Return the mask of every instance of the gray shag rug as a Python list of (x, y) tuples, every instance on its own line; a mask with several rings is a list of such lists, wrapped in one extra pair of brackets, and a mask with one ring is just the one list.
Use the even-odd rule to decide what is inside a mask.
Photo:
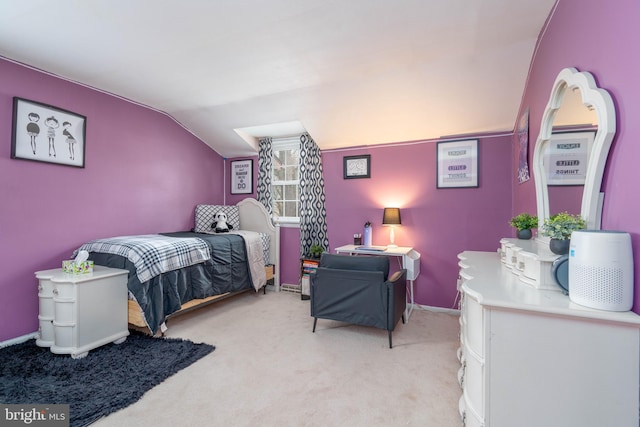
[(75, 427), (88, 425), (100, 418), (135, 403), (149, 390), (174, 374), (215, 350), (214, 346), (207, 344), (197, 344), (187, 340), (164, 338), (154, 338), (132, 330), (125, 342), (119, 345), (109, 344), (93, 350), (84, 358), (74, 359), (67, 355), (57, 355), (50, 352), (48, 348), (37, 347), (34, 340), (0, 349), (0, 402), (7, 404), (70, 404), (70, 426)]

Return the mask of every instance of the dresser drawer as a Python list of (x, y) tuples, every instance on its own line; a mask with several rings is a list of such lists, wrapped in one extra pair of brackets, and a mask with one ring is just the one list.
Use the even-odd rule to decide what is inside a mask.
[(484, 427), (484, 424), (481, 419), (468, 408), (465, 396), (463, 395), (459, 400), (459, 412), (461, 419), (463, 427)]
[(483, 358), (485, 354), (483, 337), (484, 327), (484, 316), (482, 306), (472, 298), (465, 295), (464, 299), (463, 322), (463, 335), (466, 342), (470, 349), (478, 355)]
[(484, 418), (484, 409), (485, 405), (484, 398), (485, 369), (483, 360), (480, 359), (472, 352), (468, 350), (465, 354), (463, 368), (464, 373), (462, 383), (463, 390), (467, 401), (467, 406), (475, 412), (480, 418)]

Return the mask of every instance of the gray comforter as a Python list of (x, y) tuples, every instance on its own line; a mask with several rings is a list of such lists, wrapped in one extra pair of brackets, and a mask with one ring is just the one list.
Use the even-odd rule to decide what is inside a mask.
[(248, 265), (244, 239), (240, 235), (230, 234), (205, 234), (189, 232), (178, 232), (174, 233), (161, 233), (165, 236), (183, 238), (187, 237), (198, 238), (207, 243), (212, 257), (204, 262), (161, 273), (144, 282), (139, 281), (134, 262), (120, 255), (90, 251), (90, 258), (95, 264), (129, 270), (128, 285), (129, 291), (143, 310), (150, 331), (155, 334), (167, 316), (179, 310), (182, 304), (194, 299), (199, 299), (230, 292), (234, 292), (253, 288), (251, 274)]

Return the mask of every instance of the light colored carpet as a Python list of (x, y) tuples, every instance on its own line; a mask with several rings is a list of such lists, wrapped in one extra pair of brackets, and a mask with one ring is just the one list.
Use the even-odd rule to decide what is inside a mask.
[(93, 424), (97, 427), (122, 426), (368, 426), (425, 426), (444, 427), (461, 425), (457, 405), (461, 392), (457, 382), (458, 316), (414, 309), (408, 324), (399, 323), (393, 335), (394, 349), (388, 349), (387, 331), (320, 319), (313, 334), (308, 301), (301, 301), (298, 294), (271, 291), (266, 294), (246, 293), (175, 318), (169, 321), (167, 335), (216, 345), (215, 351), (146, 393), (140, 401)]

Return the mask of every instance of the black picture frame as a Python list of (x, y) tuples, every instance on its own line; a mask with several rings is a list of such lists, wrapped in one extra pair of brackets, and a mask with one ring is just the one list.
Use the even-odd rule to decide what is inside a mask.
[(343, 157), (343, 178), (346, 179), (371, 178), (371, 156), (367, 154), (368, 155), (347, 156)]
[(13, 97), (13, 114), (11, 158), (25, 160), (57, 164), (81, 168), (85, 168), (86, 138), (86, 117), (70, 111), (38, 102), (17, 97)]
[(230, 194), (253, 194), (253, 159), (247, 159), (245, 160), (241, 160), (231, 161), (231, 181)]
[(445, 141), (437, 143), (437, 188), (474, 188), (479, 187), (478, 152), (479, 139), (466, 139), (468, 140)]

